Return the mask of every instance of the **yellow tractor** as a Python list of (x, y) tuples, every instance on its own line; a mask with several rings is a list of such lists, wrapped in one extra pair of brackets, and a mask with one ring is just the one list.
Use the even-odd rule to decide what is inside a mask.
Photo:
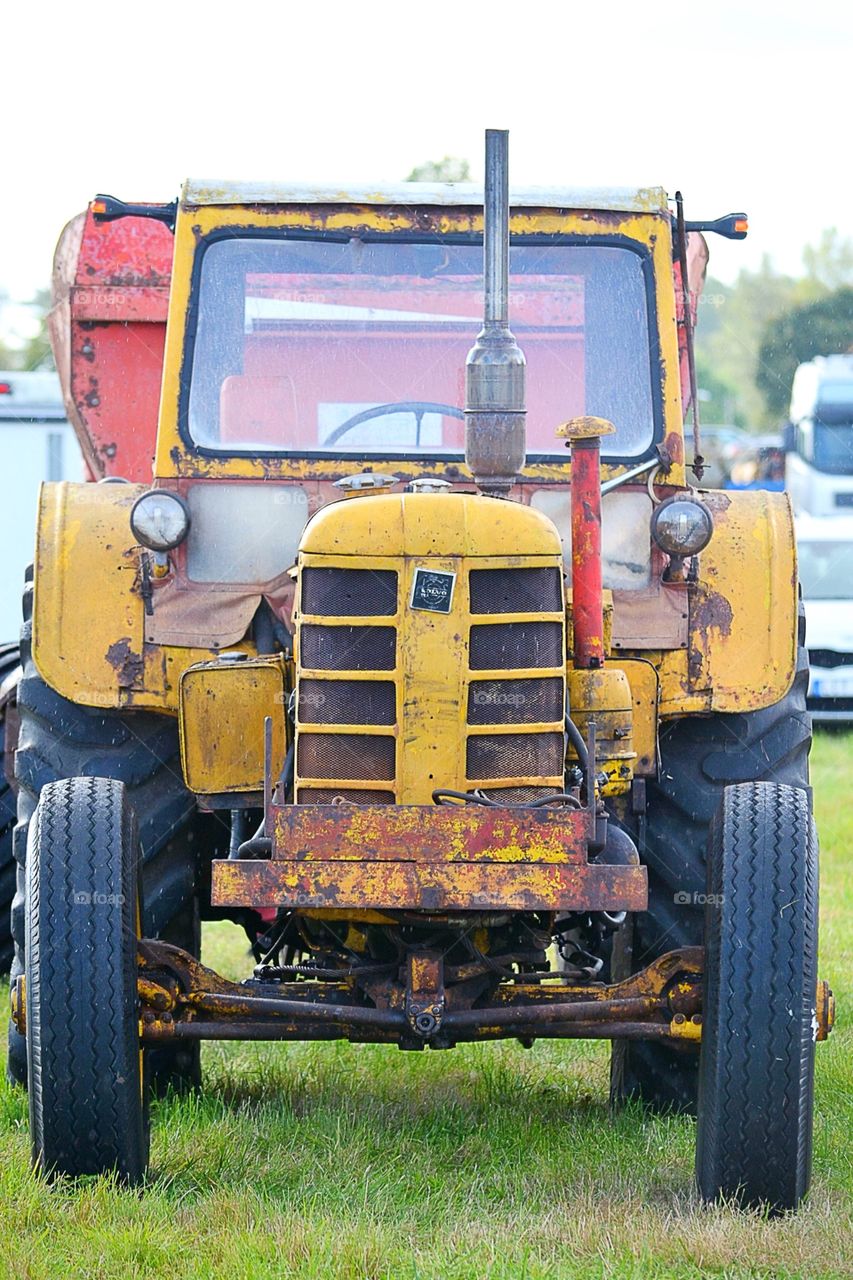
[[(153, 1079), (196, 1085), (202, 1039), (374, 1041), (413, 1051), (502, 1038), (602, 1038), (612, 1043), (612, 1097), (697, 1113), (697, 1178), (701, 1196), (792, 1209), (809, 1186), (814, 1046), (832, 1027), (832, 995), (816, 974), (817, 851), (806, 765), (810, 735), (792, 517), (784, 494), (700, 490), (701, 457), (685, 460), (683, 418), (692, 393), (692, 321), (707, 254), (702, 230), (743, 237), (743, 215), (690, 224), (660, 189), (508, 191), (506, 133), (487, 132), (485, 192), (455, 184), (344, 190), (190, 181), (175, 205), (133, 205), (99, 196), (58, 256), (59, 271), (93, 228), (126, 225), (174, 238), (152, 482), (68, 483), (45, 484), (41, 494), (34, 576), (27, 593), (17, 758), (20, 796), (11, 1071), (29, 1082), (33, 1162), (47, 1173), (145, 1175), (148, 1147), (146, 1092)], [(58, 297), (53, 330), (75, 420), (96, 419), (105, 384), (89, 376), (111, 331), (105, 298), (83, 279)], [(122, 384), (133, 387), (164, 287), (139, 268), (124, 289)], [(199, 919), (239, 921), (255, 954), (244, 982), (227, 981), (199, 962)], [(116, 445), (91, 450), (92, 477)]]

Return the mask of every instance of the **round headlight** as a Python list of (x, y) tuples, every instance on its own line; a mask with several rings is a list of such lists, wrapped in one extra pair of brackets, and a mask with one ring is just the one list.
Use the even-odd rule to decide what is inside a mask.
[(141, 544), (154, 551), (165, 552), (179, 545), (187, 535), (190, 525), (190, 514), (188, 506), (184, 499), (171, 491), (157, 489), (141, 495), (134, 504), (130, 516), (130, 523), (133, 534)]
[(689, 557), (697, 554), (707, 546), (713, 533), (713, 519), (710, 509), (695, 497), (676, 495), (661, 503), (653, 512), (651, 523), (652, 538), (660, 549), (672, 556)]

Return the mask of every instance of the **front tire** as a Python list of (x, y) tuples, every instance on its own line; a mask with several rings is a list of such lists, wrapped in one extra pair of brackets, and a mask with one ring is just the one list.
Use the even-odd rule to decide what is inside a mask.
[(131, 1185), (142, 1181), (147, 1167), (149, 1134), (139, 1029), (137, 948), (139, 849), (135, 818), (122, 783), (106, 778), (74, 778), (45, 786), (35, 814), (27, 872), (26, 969), (26, 1039), (30, 1085), (29, 1098), (33, 1166), (52, 1177), (62, 1173), (73, 1177), (114, 1172)]
[(795, 1209), (808, 1189), (811, 1163), (817, 968), (817, 840), (807, 796), (802, 790), (770, 782), (727, 787), (711, 832), (706, 927), (705, 987), (699, 1081), (696, 1169), (698, 1187), (703, 1199), (734, 1198), (745, 1206), (765, 1206), (775, 1213)]

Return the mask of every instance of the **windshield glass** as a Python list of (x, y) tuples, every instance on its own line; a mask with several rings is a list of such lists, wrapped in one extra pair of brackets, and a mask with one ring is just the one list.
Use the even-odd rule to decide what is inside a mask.
[[(188, 416), (189, 431), (196, 444), (221, 452), (371, 453), (463, 456), (464, 362), (482, 321), (482, 247), (477, 244), (231, 238), (210, 243), (202, 258)], [(527, 358), (528, 453), (567, 457), (554, 429), (569, 417), (591, 414), (613, 420), (618, 432), (601, 443), (611, 456), (639, 456), (649, 448), (655, 431), (646, 286), (641, 256), (626, 247), (514, 244), (510, 257), (511, 323)]]
[(853, 600), (853, 541), (816, 541), (798, 541), (798, 558), (800, 582), (805, 600)]
[(814, 422), (814, 464), (820, 470), (834, 474), (853, 474), (853, 424), (848, 417), (846, 422), (832, 424), (822, 421)]

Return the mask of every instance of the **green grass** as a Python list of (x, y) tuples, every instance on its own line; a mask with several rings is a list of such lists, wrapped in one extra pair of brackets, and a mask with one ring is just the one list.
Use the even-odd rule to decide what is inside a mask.
[[(693, 1123), (683, 1118), (650, 1119), (631, 1108), (612, 1120), (607, 1107), (608, 1047), (593, 1043), (539, 1044), (530, 1052), (513, 1043), (415, 1055), (373, 1046), (206, 1045), (204, 1097), (155, 1106), (151, 1182), (142, 1194), (125, 1191), (104, 1178), (49, 1188), (29, 1171), (26, 1099), (8, 1086), (0, 1086), (0, 1274), (18, 1277), (275, 1277), (333, 1277), (341, 1280), (570, 1277), (847, 1276), (853, 1274), (853, 1184), (849, 1140), (853, 1127), (853, 1068), (850, 1032), (853, 811), (846, 802), (853, 736), (819, 736), (812, 761), (823, 855), (821, 971), (837, 991), (840, 1025), (828, 1043), (818, 1047), (815, 1171), (812, 1194), (800, 1215), (778, 1221), (699, 1204), (692, 1189)], [(220, 924), (206, 934), (206, 959), (237, 976), (245, 971), (244, 948), (236, 929)]]

